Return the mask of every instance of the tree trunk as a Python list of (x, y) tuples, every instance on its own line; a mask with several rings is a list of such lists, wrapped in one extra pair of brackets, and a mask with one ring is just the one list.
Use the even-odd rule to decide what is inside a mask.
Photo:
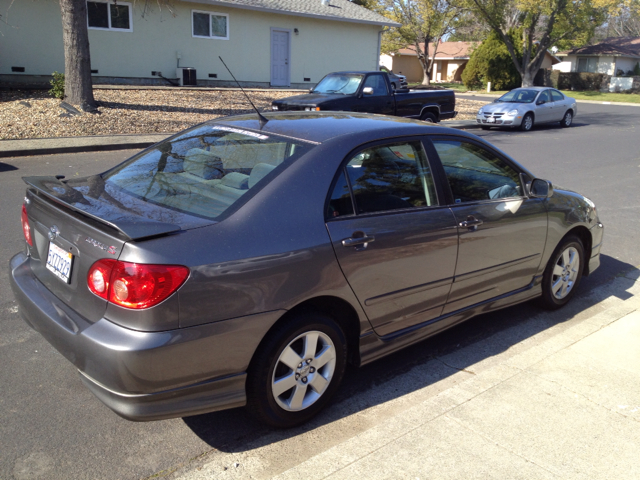
[(534, 73), (533, 69), (529, 68), (525, 68), (525, 69), (522, 75), (522, 87), (530, 87), (534, 86), (534, 80), (537, 73), (537, 69)]
[(90, 53), (87, 23), (87, 8), (86, 0), (60, 0), (63, 31), (63, 41), (65, 56), (65, 100), (72, 105), (77, 105), (86, 111), (93, 111), (96, 107), (92, 87)]

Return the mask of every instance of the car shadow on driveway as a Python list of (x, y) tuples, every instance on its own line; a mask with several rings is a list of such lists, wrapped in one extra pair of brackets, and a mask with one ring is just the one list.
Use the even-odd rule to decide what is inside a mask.
[(484, 360), (499, 354), (553, 326), (564, 323), (609, 297), (613, 296), (624, 300), (632, 296), (627, 291), (640, 276), (640, 269), (609, 256), (601, 255), (601, 266), (592, 276), (583, 278), (578, 294), (567, 306), (552, 313), (540, 308), (535, 300), (495, 312), (480, 315), (437, 335), (361, 368), (349, 368), (335, 399), (323, 412), (306, 424), (296, 428), (285, 430), (273, 429), (261, 424), (242, 408), (182, 418), (186, 425), (201, 439), (215, 449), (225, 452), (243, 452), (287, 439), (318, 428), (370, 408), (433, 385)]

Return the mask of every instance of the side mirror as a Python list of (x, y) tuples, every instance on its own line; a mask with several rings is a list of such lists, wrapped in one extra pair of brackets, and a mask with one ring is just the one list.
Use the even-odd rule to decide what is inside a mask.
[(372, 87), (364, 87), (362, 92), (364, 96), (365, 95), (373, 95), (374, 91)]
[(313, 89), (314, 90), (312, 87), (310, 90), (309, 88), (309, 93), (313, 93)]
[(536, 102), (537, 105), (541, 105), (546, 103), (546, 101), (544, 100), (540, 100)]
[(531, 182), (530, 189), (530, 196), (534, 198), (550, 198), (553, 194), (553, 186), (551, 182), (546, 180), (536, 178)]

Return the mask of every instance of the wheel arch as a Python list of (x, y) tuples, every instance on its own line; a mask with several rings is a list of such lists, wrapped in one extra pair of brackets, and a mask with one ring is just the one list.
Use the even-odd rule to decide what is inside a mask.
[(253, 363), (256, 354), (262, 347), (266, 340), (274, 331), (278, 329), (292, 317), (309, 312), (319, 313), (328, 316), (338, 324), (342, 329), (345, 335), (347, 343), (348, 359), (348, 363), (359, 366), (360, 364), (359, 340), (361, 329), (359, 316), (355, 308), (348, 302), (342, 298), (331, 296), (320, 296), (303, 301), (283, 314), (271, 327), (264, 336), (253, 355), (250, 364)]
[(437, 123), (438, 122), (440, 121), (440, 110), (439, 106), (435, 105), (426, 105), (424, 106), (423, 106), (420, 112), (419, 117), (421, 119), (425, 113), (431, 113), (435, 115)]
[(581, 241), (584, 248), (584, 263), (583, 276), (588, 276), (590, 272), (589, 271), (589, 260), (591, 256), (593, 244), (592, 237), (591, 233), (588, 228), (582, 225), (578, 225), (573, 228), (566, 233), (559, 243), (563, 241), (569, 236), (574, 236), (578, 237)]

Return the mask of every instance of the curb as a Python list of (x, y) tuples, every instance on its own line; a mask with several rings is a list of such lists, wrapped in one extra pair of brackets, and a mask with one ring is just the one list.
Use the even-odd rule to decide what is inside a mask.
[[(174, 133), (166, 134), (120, 135), (108, 136), (41, 138), (20, 140), (0, 140), (0, 158), (71, 153), (76, 153), (100, 151), (109, 151), (131, 149), (143, 149), (163, 140)], [(448, 121), (438, 125), (459, 129), (467, 129), (480, 128), (474, 121)]]

